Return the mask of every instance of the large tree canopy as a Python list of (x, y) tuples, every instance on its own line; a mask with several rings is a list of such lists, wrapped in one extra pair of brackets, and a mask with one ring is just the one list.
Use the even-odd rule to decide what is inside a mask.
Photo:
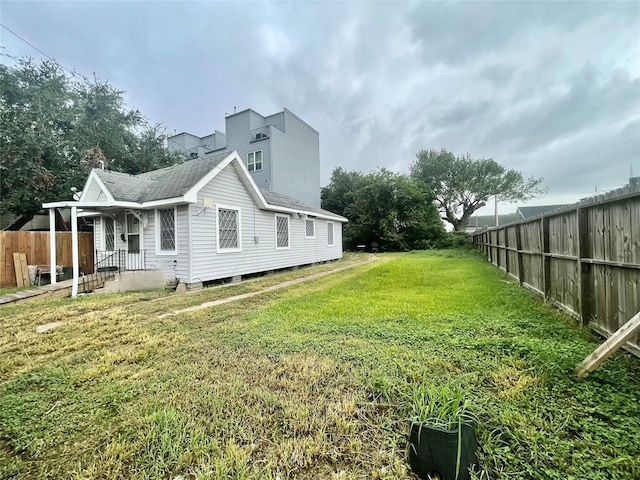
[(157, 125), (149, 125), (138, 110), (129, 110), (124, 103), (123, 92), (95, 79), (91, 81), (78, 76), (70, 77), (57, 63), (50, 61), (36, 63), (29, 59), (18, 59), (13, 66), (0, 65), (0, 188), (1, 200), (0, 213), (13, 213), (27, 220), (40, 210), (43, 202), (71, 199), (72, 187), (81, 189), (90, 169), (104, 162), (110, 169), (134, 174), (170, 165), (179, 161), (179, 157), (165, 149), (163, 130)]
[(418, 151), (416, 160), (410, 167), (412, 177), (420, 181), (434, 193), (436, 205), (442, 213), (442, 219), (452, 224), (456, 231), (464, 231), (472, 214), (478, 209), (484, 206), (489, 198), (495, 195), (502, 201), (514, 201), (532, 199), (546, 191), (539, 186), (544, 179), (531, 177), (525, 180), (521, 172), (506, 168), (492, 159), (473, 159), (468, 155), (457, 157), (445, 148), (439, 151), (431, 149)]
[(401, 175), (385, 169), (377, 170), (366, 175), (358, 172), (348, 172), (339, 167), (333, 171), (330, 184), (322, 190), (322, 204), (324, 208), (347, 217), (349, 221), (344, 230), (344, 241), (346, 248), (354, 248), (361, 243), (370, 246), (374, 241), (382, 248), (393, 250), (409, 250), (436, 246), (447, 236), (443, 225), (433, 204), (433, 196), (424, 185), (405, 175)]

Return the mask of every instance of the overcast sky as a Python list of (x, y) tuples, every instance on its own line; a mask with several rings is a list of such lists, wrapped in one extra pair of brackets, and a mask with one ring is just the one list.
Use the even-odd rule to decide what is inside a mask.
[[(631, 165), (636, 176), (640, 176), (640, 2), (294, 2), (15, 2), (3, 0), (0, 4), (0, 22), (69, 69), (105, 80), (126, 92), (127, 105), (139, 109), (152, 123), (163, 123), (171, 133), (185, 131), (201, 136), (224, 129), (224, 114), (250, 107), (265, 116), (288, 108), (320, 132), (322, 185), (326, 185), (335, 166), (366, 172), (380, 166), (406, 173), (418, 150), (444, 147), (456, 153), (493, 159), (528, 176), (544, 177), (550, 193), (528, 204), (573, 203), (579, 198), (627, 183)], [(40, 54), (2, 28), (0, 34), (4, 54), (41, 58)], [(505, 204), (505, 213), (516, 208)]]

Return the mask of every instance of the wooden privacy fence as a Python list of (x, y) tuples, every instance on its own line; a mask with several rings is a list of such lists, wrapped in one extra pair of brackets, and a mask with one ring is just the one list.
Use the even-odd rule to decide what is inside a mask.
[[(640, 184), (614, 191), (541, 216), (496, 228), (478, 230), (472, 234), (472, 241), (485, 252), (490, 262), (506, 272), (524, 286), (543, 296), (549, 302), (565, 311), (607, 338), (633, 317), (640, 309)], [(640, 358), (640, 337), (636, 334), (624, 347)]]
[[(13, 253), (25, 253), (28, 265), (49, 265), (49, 232), (0, 231), (0, 263), (1, 267), (0, 276), (0, 287), (16, 287), (16, 280), (13, 259)], [(93, 241), (93, 233), (78, 233), (78, 247), (80, 268), (83, 273), (93, 273), (94, 266)], [(56, 265), (72, 266), (72, 241), (71, 232), (56, 232)]]

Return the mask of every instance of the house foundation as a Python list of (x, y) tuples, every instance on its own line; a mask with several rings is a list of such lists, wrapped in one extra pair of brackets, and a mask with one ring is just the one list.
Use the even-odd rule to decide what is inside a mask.
[(169, 274), (160, 270), (148, 270), (146, 271), (125, 271), (115, 275), (115, 279), (107, 281), (102, 289), (96, 291), (96, 293), (120, 293), (130, 291), (152, 290), (164, 288), (169, 280)]
[(196, 281), (198, 282), (194, 282), (186, 284), (186, 286), (189, 291), (198, 291), (203, 289), (203, 282), (201, 281)]

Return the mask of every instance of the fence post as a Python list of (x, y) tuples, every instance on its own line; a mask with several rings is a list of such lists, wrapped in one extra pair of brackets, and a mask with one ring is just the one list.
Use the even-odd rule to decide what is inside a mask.
[(522, 285), (524, 282), (524, 266), (522, 249), (521, 224), (519, 223), (515, 226), (517, 257), (518, 279), (519, 285)]
[(499, 269), (500, 268), (501, 262), (501, 250), (502, 244), (500, 241), (500, 230), (496, 228), (495, 233), (495, 237), (496, 251), (495, 249), (496, 257), (496, 265)]
[(543, 257), (543, 288), (545, 301), (549, 299), (551, 291), (551, 262), (550, 249), (549, 226), (549, 217), (546, 216), (542, 218), (542, 235)]
[(510, 257), (509, 244), (509, 236), (508, 227), (504, 226), (506, 227), (503, 227), (504, 237), (504, 241), (505, 263), (505, 270), (508, 276), (510, 273), (510, 260), (509, 255)]
[(577, 208), (578, 252), (578, 261), (579, 299), (581, 320), (583, 325), (588, 325), (592, 313), (591, 310), (592, 301), (591, 264), (581, 261), (585, 258), (589, 258), (589, 232), (588, 211), (582, 208)]

